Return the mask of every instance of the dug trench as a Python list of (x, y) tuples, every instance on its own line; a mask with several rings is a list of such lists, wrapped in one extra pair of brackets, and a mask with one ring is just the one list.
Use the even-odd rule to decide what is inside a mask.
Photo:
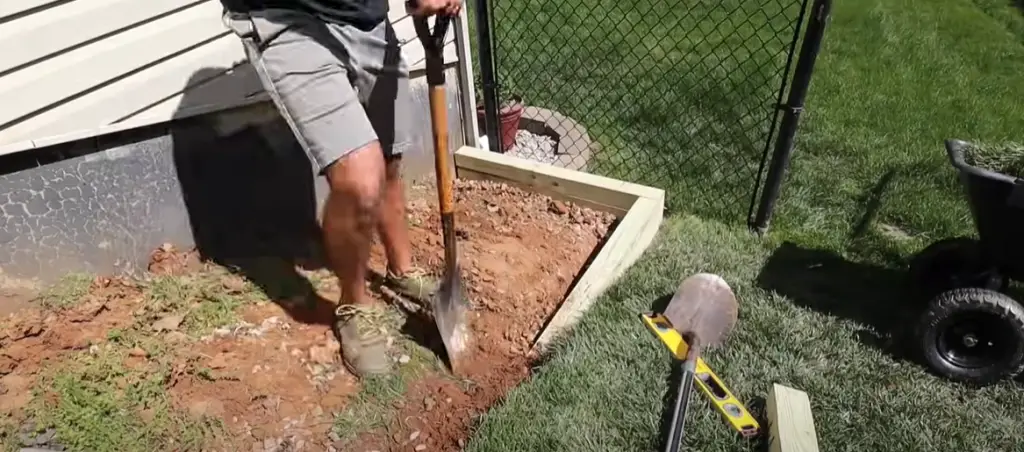
[[(358, 381), (340, 363), (340, 346), (331, 330), (331, 314), (338, 295), (335, 278), (323, 267), (271, 258), (259, 259), (258, 265), (227, 267), (203, 261), (192, 251), (178, 251), (169, 243), (154, 252), (148, 273), (141, 278), (72, 276), (39, 294), (30, 307), (4, 318), (0, 334), (0, 437), (7, 448), (32, 447), (56, 450), (407, 451), (460, 451), (472, 431), (474, 418), (501, 401), (508, 391), (526, 379), (537, 357), (531, 352), (533, 340), (562, 301), (589, 258), (613, 226), (615, 217), (492, 182), (458, 181), (456, 195), (460, 260), (471, 309), (469, 319), (474, 342), (457, 375), (448, 372), (436, 351), (441, 346), (431, 319), (403, 308), (371, 281), (368, 285), (376, 301), (388, 305), (394, 374)], [(416, 262), (438, 274), (444, 266), (436, 199), (428, 191), (409, 197), (409, 218)], [(370, 269), (379, 275), (385, 267), (381, 246), (374, 244)]]

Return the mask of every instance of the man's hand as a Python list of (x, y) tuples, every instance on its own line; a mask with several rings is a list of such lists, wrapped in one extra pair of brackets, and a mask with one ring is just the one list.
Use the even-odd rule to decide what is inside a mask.
[(456, 16), (461, 12), (462, 0), (413, 0), (406, 4), (409, 5), (409, 13), (413, 15), (422, 16), (429, 16), (438, 14), (442, 14), (448, 16)]

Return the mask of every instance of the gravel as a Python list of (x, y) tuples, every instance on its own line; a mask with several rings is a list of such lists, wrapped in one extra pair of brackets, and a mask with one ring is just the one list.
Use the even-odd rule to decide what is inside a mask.
[(548, 135), (537, 135), (525, 130), (518, 130), (516, 137), (516, 142), (507, 153), (513, 156), (545, 163), (552, 163), (556, 161), (558, 157), (555, 153), (556, 145), (556, 141)]

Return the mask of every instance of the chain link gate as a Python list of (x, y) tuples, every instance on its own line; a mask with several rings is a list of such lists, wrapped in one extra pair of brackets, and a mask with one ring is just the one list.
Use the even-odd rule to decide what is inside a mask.
[[(482, 92), (477, 94), (485, 107), (487, 133), (492, 150), (507, 149), (515, 154), (567, 167), (666, 189), (668, 210), (685, 211), (730, 222), (743, 218), (738, 212), (746, 211), (746, 221), (751, 222), (767, 162), (808, 0), (687, 0), (683, 2), (644, 0), (625, 2), (614, 0), (476, 0), (477, 30), (481, 45), (478, 50)], [(526, 106), (517, 136), (501, 134), (502, 117), (515, 112), (513, 106), (518, 99)], [(542, 134), (554, 130), (560, 135), (556, 155), (538, 153), (536, 139), (527, 132)]]

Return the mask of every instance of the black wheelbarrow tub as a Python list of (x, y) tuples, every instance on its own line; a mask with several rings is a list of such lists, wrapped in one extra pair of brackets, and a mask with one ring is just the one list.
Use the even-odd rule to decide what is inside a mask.
[(1024, 280), (1024, 180), (971, 165), (965, 162), (964, 154), (971, 145), (967, 142), (950, 138), (944, 143), (952, 165), (958, 170), (961, 183), (964, 187), (982, 250), (987, 260), (998, 268), (1003, 275), (1015, 280)]

